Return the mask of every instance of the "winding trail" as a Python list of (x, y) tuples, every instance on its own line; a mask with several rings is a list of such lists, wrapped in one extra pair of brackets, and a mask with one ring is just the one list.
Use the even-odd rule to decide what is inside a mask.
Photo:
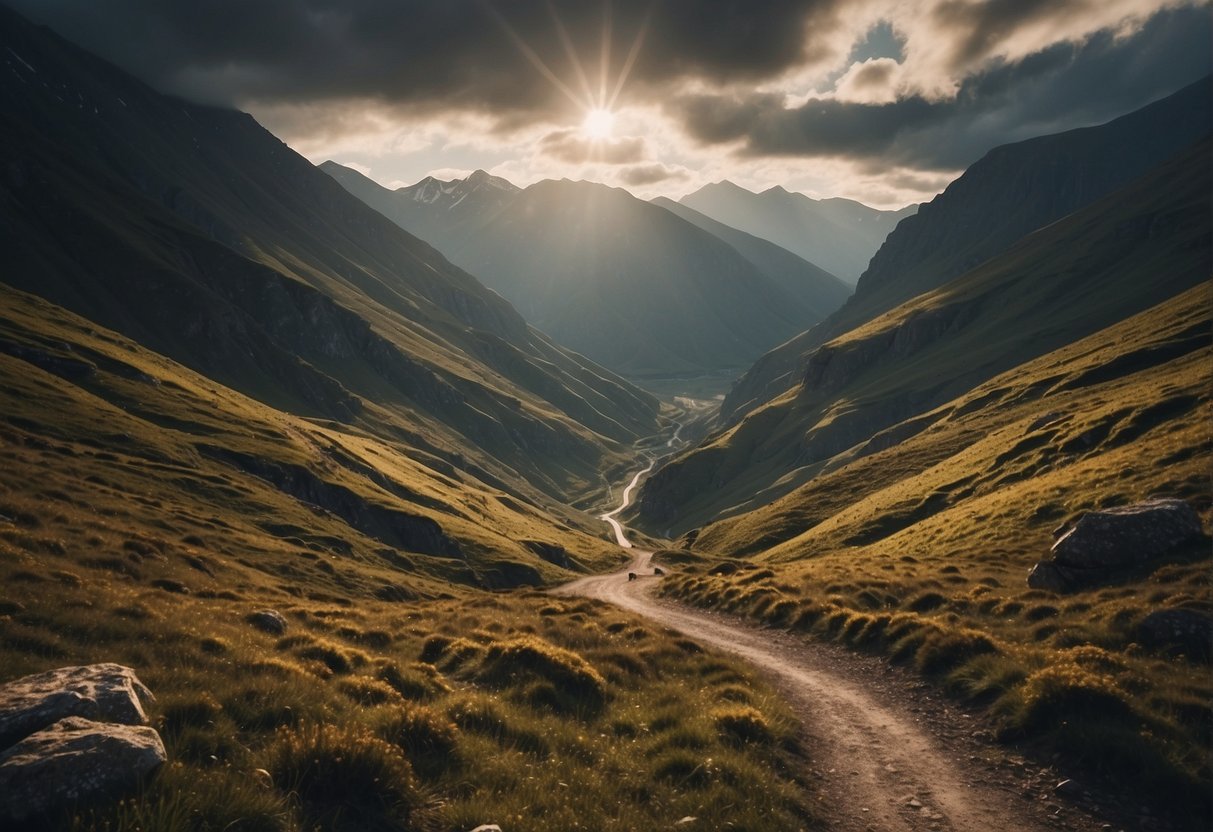
[[(880, 662), (734, 619), (652, 597), (658, 581), (652, 571), (652, 552), (638, 550), (633, 564), (616, 573), (586, 577), (553, 590), (556, 594), (600, 599), (650, 619), (722, 651), (738, 655), (767, 674), (794, 707), (806, 730), (817, 808), (828, 829), (843, 832), (898, 832), (906, 830), (969, 832), (1101, 829), (1098, 821), (1045, 793), (1058, 774), (1006, 759), (1006, 753), (980, 738), (970, 717), (930, 694), (924, 685)], [(639, 479), (654, 468), (654, 461), (633, 477), (618, 508), (601, 517), (612, 525), (619, 546), (634, 548), (615, 516), (628, 507)], [(639, 580), (629, 580), (628, 572), (637, 573)]]

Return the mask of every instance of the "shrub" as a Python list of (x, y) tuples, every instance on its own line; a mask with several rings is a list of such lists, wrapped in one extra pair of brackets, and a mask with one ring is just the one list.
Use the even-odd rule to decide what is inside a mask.
[(417, 701), (428, 701), (440, 694), (449, 691), (449, 687), (435, 667), (428, 664), (416, 664), (407, 668), (402, 668), (396, 663), (386, 659), (381, 659), (376, 662), (375, 677), (390, 686), (405, 699)]
[(307, 820), (306, 826), (330, 829), (395, 829), (409, 824), (423, 803), (413, 771), (400, 748), (376, 737), (360, 728), (322, 724), (280, 729), (268, 751), (267, 767), (278, 786), (291, 790), (298, 799)]
[(414, 767), (423, 777), (432, 778), (448, 771), (457, 765), (458, 729), (449, 717), (422, 705), (409, 705), (394, 710), (391, 716), (382, 724), (377, 733), (406, 752)]
[(520, 676), (536, 676), (551, 683), (567, 702), (562, 702), (571, 710), (585, 708), (596, 710), (606, 702), (606, 682), (598, 671), (579, 655), (536, 638), (522, 638), (490, 645), (478, 676), (482, 679), (497, 684), (506, 684)]
[(385, 682), (374, 678), (363, 676), (353, 676), (340, 679), (337, 683), (337, 689), (352, 700), (362, 705), (377, 705), (392, 702), (401, 702), (403, 698), (397, 690)]
[(922, 594), (911, 600), (907, 606), (912, 611), (921, 613), (931, 611), (937, 609), (947, 603), (946, 597), (939, 593), (935, 592), (928, 592)]
[(704, 760), (689, 751), (678, 749), (672, 749), (655, 761), (653, 771), (655, 778), (666, 782), (676, 787), (692, 789), (703, 789), (711, 784), (711, 760)]
[(717, 732), (724, 740), (739, 744), (768, 744), (773, 738), (773, 734), (763, 715), (753, 707), (739, 707), (717, 712), (712, 719)]
[(961, 631), (942, 631), (927, 638), (919, 648), (915, 660), (917, 668), (924, 673), (939, 673), (953, 669), (978, 656), (994, 653), (998, 651), (997, 645), (987, 636), (975, 631), (963, 630)]

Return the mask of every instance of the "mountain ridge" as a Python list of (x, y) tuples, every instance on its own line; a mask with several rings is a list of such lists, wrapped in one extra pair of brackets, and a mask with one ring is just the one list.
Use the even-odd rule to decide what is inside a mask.
[(853, 200), (837, 197), (817, 200), (777, 184), (757, 194), (728, 180), (723, 180), (705, 186), (677, 201), (682, 204), (726, 225), (774, 243), (815, 264), (853, 286), (873, 255), (900, 220), (914, 213), (917, 206), (910, 205), (896, 211), (882, 211)]

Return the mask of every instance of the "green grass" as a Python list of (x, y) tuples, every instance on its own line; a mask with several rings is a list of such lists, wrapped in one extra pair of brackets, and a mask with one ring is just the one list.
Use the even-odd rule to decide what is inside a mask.
[[(941, 407), (931, 427), (884, 451), (848, 460), (764, 508), (715, 522), (698, 531), (693, 551), (662, 552), (658, 559), (672, 566), (663, 591), (697, 605), (726, 610), (882, 654), (912, 667), (961, 698), (987, 706), (1003, 738), (1061, 753), (1116, 783), (1149, 783), (1159, 801), (1201, 818), (1208, 812), (1213, 689), (1206, 657), (1141, 646), (1136, 627), (1153, 610), (1177, 607), (1213, 615), (1208, 538), (1150, 568), (1088, 590), (1060, 596), (1026, 587), (1029, 566), (1048, 554), (1054, 528), (1086, 511), (1162, 495), (1184, 498), (1209, 522), (1213, 501), (1209, 480), (1213, 394), (1209, 387), (1210, 346), (1170, 351), (1168, 346), (1210, 326), (1210, 288), (1205, 285), (1074, 344), (1000, 375)], [(1123, 354), (1163, 356), (1108, 373)]]
[[(0, 358), (0, 634), (1, 681), (63, 665), (110, 661), (129, 664), (159, 697), (148, 713), (166, 742), (170, 763), (121, 804), (76, 808), (42, 826), (83, 830), (219, 830), (404, 829), (465, 830), (487, 822), (535, 830), (660, 828), (690, 814), (706, 814), (741, 829), (807, 824), (807, 796), (789, 773), (800, 769), (793, 719), (762, 684), (737, 667), (727, 683), (708, 681), (703, 670), (722, 662), (639, 620), (596, 604), (556, 600), (534, 591), (495, 593), (481, 589), (520, 575), (550, 584), (620, 563), (623, 557), (578, 511), (549, 514), (540, 502), (462, 477), (399, 443), (354, 426), (294, 417), (249, 399), (43, 301), (4, 291), (0, 334), (11, 343), (40, 351), (35, 361), (0, 353)], [(777, 742), (743, 744), (716, 732), (711, 715), (740, 684)], [(457, 554), (428, 554), (390, 536), (403, 517), (426, 519), (458, 546)], [(659, 781), (658, 774), (675, 747), (700, 769), (690, 783)], [(273, 607), (289, 620), (286, 634), (265, 633), (248, 621), (251, 612)], [(84, 359), (95, 368), (74, 377), (55, 362)]]
[[(796, 723), (774, 696), (742, 668), (596, 602), (557, 602), (536, 592), (495, 595), (466, 591), (456, 598), (399, 605), (368, 600), (346, 607), (299, 601), (277, 604), (291, 622), (287, 637), (265, 635), (240, 619), (250, 601), (177, 596), (113, 580), (78, 586), (48, 578), (16, 613), (0, 621), (0, 659), (13, 675), (66, 663), (108, 660), (131, 664), (159, 697), (148, 713), (165, 740), (171, 763), (136, 795), (118, 805), (81, 810), (51, 825), (81, 829), (466, 829), (485, 821), (532, 829), (608, 828), (643, 829), (667, 825), (684, 816), (706, 814), (738, 828), (795, 828), (808, 822), (807, 798), (789, 773), (801, 767)], [(393, 637), (368, 649), (365, 635), (383, 629)], [(40, 651), (28, 638), (33, 631), (44, 634)], [(4, 585), (11, 586), (10, 561), (4, 559)], [(438, 665), (418, 663), (424, 654)]]

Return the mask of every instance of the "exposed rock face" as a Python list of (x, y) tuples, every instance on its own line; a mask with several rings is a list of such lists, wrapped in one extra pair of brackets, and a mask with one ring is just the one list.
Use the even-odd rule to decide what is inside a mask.
[(153, 728), (101, 723), (79, 717), (67, 717), (29, 736), (0, 754), (0, 819), (19, 821), (44, 814), (57, 807), (128, 790), (166, 761), (166, 753), (158, 733)]
[(24, 677), (0, 686), (0, 748), (5, 748), (67, 717), (81, 717), (131, 725), (145, 725), (147, 720), (140, 697), (154, 702), (152, 694), (138, 679), (131, 668), (116, 664), (96, 664), (85, 666), (66, 667)]
[(261, 609), (249, 614), (245, 619), (255, 628), (274, 635), (281, 635), (286, 632), (288, 625), (287, 621), (283, 615), (274, 609)]
[(1174, 499), (1155, 499), (1133, 505), (1086, 513), (1067, 529), (1062, 529), (1051, 549), (1052, 557), (1036, 564), (1028, 575), (1028, 585), (1033, 588), (1062, 592), (1100, 584), (1126, 571), (1144, 566), (1180, 546), (1198, 539), (1203, 532), (1199, 516), (1185, 501)]
[(1197, 611), (1185, 609), (1163, 609), (1151, 613), (1137, 626), (1137, 638), (1143, 646), (1154, 649), (1173, 650), (1182, 653), (1190, 658), (1207, 660), (1213, 657), (1213, 617)]

